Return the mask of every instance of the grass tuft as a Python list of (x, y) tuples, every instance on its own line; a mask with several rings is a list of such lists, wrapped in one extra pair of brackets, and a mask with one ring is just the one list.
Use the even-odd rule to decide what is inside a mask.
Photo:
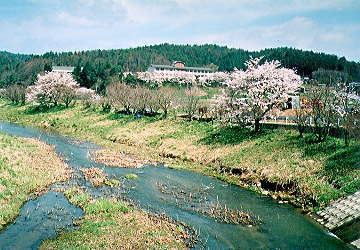
[(93, 202), (88, 203), (84, 208), (86, 213), (89, 214), (109, 213), (113, 213), (119, 211), (126, 213), (130, 211), (130, 209), (126, 206), (122, 204), (115, 200), (104, 199), (100, 199)]

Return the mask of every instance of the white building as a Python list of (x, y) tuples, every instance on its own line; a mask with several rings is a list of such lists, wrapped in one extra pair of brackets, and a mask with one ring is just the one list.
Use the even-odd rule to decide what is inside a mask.
[(186, 67), (184, 62), (179, 61), (175, 61), (171, 64), (173, 65), (159, 65), (151, 64), (149, 68), (147, 70), (148, 72), (152, 72), (171, 71), (183, 71), (193, 73), (197, 75), (203, 75), (207, 73), (212, 73), (215, 71), (214, 70), (210, 68), (200, 67)]
[(52, 71), (54, 72), (67, 73), (71, 73), (73, 72), (75, 67), (65, 66), (52, 66)]

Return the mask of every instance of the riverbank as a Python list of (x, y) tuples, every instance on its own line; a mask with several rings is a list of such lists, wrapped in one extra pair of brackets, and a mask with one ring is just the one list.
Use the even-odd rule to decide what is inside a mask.
[(0, 232), (5, 225), (12, 221), (18, 216), (21, 207), (31, 196), (36, 196), (46, 190), (47, 187), (54, 183), (67, 180), (71, 174), (69, 167), (57, 156), (52, 147), (36, 139), (21, 138), (5, 135), (0, 133), (0, 147), (1, 151), (0, 158)]
[[(132, 207), (132, 205), (113, 198), (99, 197), (95, 198), (78, 188), (68, 188), (73, 185), (74, 179), (84, 178), (96, 188), (102, 188), (99, 186), (109, 186), (114, 187), (121, 184), (119, 180), (105, 178), (104, 173), (104, 181), (96, 185), (85, 177), (78, 176), (75, 168), (71, 167), (63, 162), (54, 151), (53, 147), (39, 140), (31, 138), (24, 138), (0, 133), (0, 230), (1, 234), (0, 247), (36, 247), (43, 239), (52, 238), (41, 243), (41, 249), (58, 249), (78, 247), (103, 248), (112, 249), (122, 247), (133, 249), (144, 249), (148, 247), (159, 248), (186, 249), (196, 244), (196, 234), (190, 235), (192, 229), (163, 215), (153, 214), (141, 209)], [(82, 209), (84, 213), (84, 217), (70, 224), (68, 220), (72, 213), (65, 208), (69, 203), (62, 204), (61, 195), (49, 199), (46, 205), (34, 205), (38, 200), (54, 191), (63, 193), (71, 204)], [(57, 213), (59, 213), (57, 224), (65, 221), (60, 233), (54, 238), (55, 234), (51, 236), (41, 231), (49, 227), (57, 217)], [(21, 236), (30, 241), (23, 244), (12, 241), (8, 231), (18, 233), (17, 237)], [(32, 227), (36, 228), (36, 235), (31, 236), (31, 230), (26, 231)], [(26, 237), (20, 228), (14, 229), (14, 226), (22, 228), (28, 233)], [(48, 188), (54, 183), (60, 186)], [(27, 204), (33, 203), (33, 208)], [(73, 230), (66, 230), (69, 226)], [(59, 215), (65, 210), (65, 214)], [(55, 207), (53, 202), (58, 203)], [(42, 214), (39, 210), (44, 210)]]
[(200, 172), (271, 196), (276, 199), (288, 201), (305, 209), (310, 209), (327, 205), (330, 201), (350, 193), (356, 192), (360, 187), (360, 175), (358, 165), (360, 161), (360, 142), (352, 142), (350, 147), (344, 148), (342, 140), (330, 137), (325, 143), (313, 143), (311, 134), (299, 139), (296, 131), (288, 130), (266, 130), (262, 133), (257, 135), (252, 134), (250, 130), (235, 128), (225, 128), (215, 124), (194, 121), (190, 122), (184, 119), (171, 117), (165, 120), (160, 117), (146, 117), (135, 119), (131, 116), (111, 113), (103, 113), (95, 109), (85, 109), (79, 106), (68, 109), (56, 109), (45, 112), (37, 112), (29, 106), (19, 107), (9, 105), (1, 100), (0, 105), (1, 120), (54, 130), (66, 135), (93, 142), (113, 152), (128, 154), (143, 160), (159, 161), (170, 167)]

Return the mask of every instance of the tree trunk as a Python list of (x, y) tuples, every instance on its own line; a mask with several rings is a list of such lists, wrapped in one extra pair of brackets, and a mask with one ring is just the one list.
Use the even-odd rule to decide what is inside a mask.
[(260, 119), (255, 119), (254, 130), (255, 134), (256, 133), (260, 132), (261, 127), (260, 126)]
[(349, 132), (346, 130), (345, 129), (344, 136), (345, 146), (348, 147), (350, 143), (349, 136)]
[(303, 138), (303, 135), (304, 131), (303, 127), (299, 127), (298, 130), (300, 139), (301, 138)]

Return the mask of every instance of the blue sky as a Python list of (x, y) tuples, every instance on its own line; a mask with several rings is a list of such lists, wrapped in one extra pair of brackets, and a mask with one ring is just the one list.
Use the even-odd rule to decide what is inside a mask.
[(226, 46), (251, 50), (258, 50), (264, 48), (286, 46), (329, 53), (344, 56), (350, 60), (360, 61), (360, 0), (0, 0), (0, 49), (17, 53), (32, 53), (39, 54), (49, 51), (74, 51), (92, 49), (126, 48), (160, 43), (195, 44), (213, 43)]

